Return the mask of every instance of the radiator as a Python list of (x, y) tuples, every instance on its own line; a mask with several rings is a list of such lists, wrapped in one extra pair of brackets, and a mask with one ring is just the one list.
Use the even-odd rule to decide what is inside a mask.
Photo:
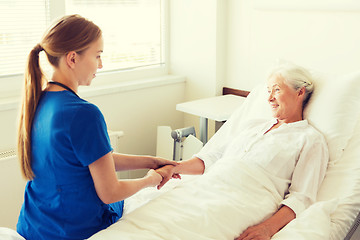
[(16, 157), (16, 151), (14, 150), (8, 150), (10, 151), (6, 151), (0, 152), (0, 161), (5, 161), (13, 158)]
[(123, 131), (110, 131), (112, 130), (108, 131), (109, 136), (111, 145), (115, 153), (116, 152), (121, 152), (120, 149), (120, 141), (121, 137), (125, 136)]
[[(109, 134), (110, 142), (114, 152), (121, 152), (120, 147), (121, 146), (120, 141), (121, 137), (125, 136), (124, 135), (123, 131), (109, 131)], [(117, 172), (117, 175), (118, 179), (127, 179), (131, 178), (131, 175), (130, 171), (120, 171), (122, 172)]]
[(2, 210), (0, 212), (0, 226), (15, 229), (19, 213), (23, 200), (24, 190), (26, 183), (21, 174), (18, 160), (16, 156), (16, 152), (17, 151), (13, 150), (8, 151), (0, 152), (0, 188), (1, 192), (0, 205)]

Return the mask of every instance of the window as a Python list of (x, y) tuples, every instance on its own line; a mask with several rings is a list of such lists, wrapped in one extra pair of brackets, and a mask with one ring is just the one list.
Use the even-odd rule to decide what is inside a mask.
[(27, 57), (27, 56), (30, 51), (40, 39), (49, 22), (49, 14), (48, 1), (40, 0), (27, 1), (25, 0), (0, 0), (0, 50), (1, 54), (0, 63), (0, 76), (23, 74)]
[[(164, 0), (50, 0), (0, 0), (0, 50), (2, 54), (0, 61), (0, 78), (4, 78), (10, 75), (22, 75), (24, 71), (27, 56), (30, 51), (40, 40), (48, 25), (50, 25), (54, 16), (54, 7), (59, 15), (72, 14), (77, 13), (91, 20), (102, 29), (104, 38), (104, 52), (102, 55), (104, 68), (100, 71), (106, 72), (157, 67), (164, 67), (165, 62), (164, 51), (165, 21)], [(59, 2), (62, 7), (58, 8)]]
[(124, 70), (146, 67), (157, 66), (164, 64), (163, 48), (164, 22), (162, 15), (162, 0), (105, 0), (101, 1), (97, 0), (66, 0), (66, 14), (78, 13), (90, 19), (102, 29), (104, 40), (104, 52), (102, 56), (104, 68), (101, 71)]

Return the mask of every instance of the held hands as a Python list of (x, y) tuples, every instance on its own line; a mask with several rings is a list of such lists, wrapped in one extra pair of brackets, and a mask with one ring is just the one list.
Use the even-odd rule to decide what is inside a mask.
[(176, 168), (176, 166), (171, 165), (167, 165), (161, 168), (157, 169), (156, 168), (156, 172), (160, 174), (162, 176), (162, 180), (160, 184), (156, 187), (159, 189), (161, 189), (171, 178), (180, 179), (181, 179), (181, 176), (177, 173), (175, 172)]
[(152, 174), (154, 173), (158, 174), (161, 178), (158, 184), (154, 185), (155, 186), (159, 189), (172, 178), (176, 178), (180, 179), (181, 178), (179, 174), (175, 174), (174, 171), (175, 171), (175, 167), (180, 163), (174, 162), (176, 161), (169, 160), (159, 157), (153, 157), (153, 164), (152, 168), (148, 173), (148, 174)]

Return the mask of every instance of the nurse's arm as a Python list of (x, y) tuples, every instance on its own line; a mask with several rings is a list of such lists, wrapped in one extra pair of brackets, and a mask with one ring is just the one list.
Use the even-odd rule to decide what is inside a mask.
[(132, 170), (137, 169), (157, 169), (166, 165), (171, 165), (175, 166), (178, 164), (174, 161), (172, 161), (158, 157), (148, 156), (130, 155), (117, 153), (113, 152), (115, 153), (112, 153), (112, 158), (113, 156), (116, 171)]
[(162, 180), (161, 175), (157, 173), (153, 170), (150, 170), (147, 175), (141, 178), (128, 180), (118, 180), (116, 176), (115, 171), (114, 160), (111, 151), (88, 166), (91, 174), (98, 197), (106, 204), (107, 204), (123, 200), (131, 196), (140, 190), (147, 187), (157, 186)]

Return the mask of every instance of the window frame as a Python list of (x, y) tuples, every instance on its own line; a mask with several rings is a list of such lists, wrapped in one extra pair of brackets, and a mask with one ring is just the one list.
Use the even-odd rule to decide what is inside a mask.
[[(160, 64), (159, 66), (143, 67), (125, 70), (116, 70), (103, 72), (99, 72), (91, 85), (100, 87), (123, 82), (147, 79), (164, 76), (169, 74), (169, 0), (163, 0), (162, 8), (164, 19), (164, 25), (163, 30), (165, 31), (163, 35), (164, 38), (162, 42), (163, 44), (162, 49), (164, 52), (164, 64)], [(11, 74), (9, 75), (0, 76), (0, 100), (18, 99), (21, 95), (24, 78), (23, 74)], [(65, 8), (66, 0), (49, 0), (49, 7), (50, 23), (51, 23), (65, 15), (66, 6)]]

